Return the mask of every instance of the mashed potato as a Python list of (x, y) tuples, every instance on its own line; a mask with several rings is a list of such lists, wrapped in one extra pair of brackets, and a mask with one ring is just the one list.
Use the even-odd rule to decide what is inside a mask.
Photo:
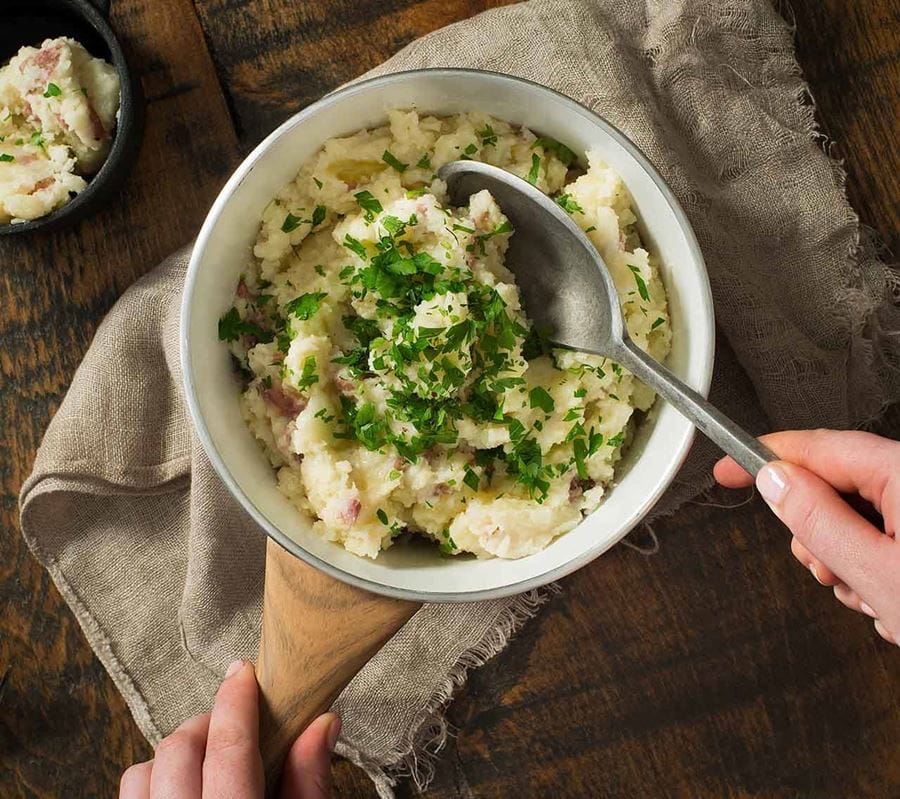
[(551, 349), (531, 327), (504, 257), (513, 228), (487, 190), (472, 196), (467, 207), (452, 208), (435, 171), (451, 160), (473, 157), (510, 170), (554, 197), (596, 245), (615, 279), (632, 339), (658, 359), (666, 357), (670, 341), (666, 299), (653, 259), (640, 244), (628, 194), (619, 176), (591, 152), (587, 170), (576, 173), (573, 153), (563, 145), (483, 114), (420, 118), (414, 111), (392, 111), (388, 126), (328, 141), (265, 209), (252, 263), (238, 284), (234, 306), (219, 322), (219, 336), (229, 343), (247, 383), (241, 399), (245, 420), (277, 469), (280, 489), (323, 537), (370, 558), (408, 532), (432, 538), (448, 554), (469, 552), (481, 557), (517, 558), (537, 552), (599, 506), (627, 440), (635, 411), (650, 408), (654, 395), (617, 364), (597, 356)]
[(62, 205), (86, 186), (85, 177), (97, 171), (107, 157), (119, 104), (119, 81), (115, 69), (103, 60), (93, 57), (79, 44), (68, 37), (44, 41), (40, 48), (24, 47), (0, 72), (0, 223), (18, 222), (43, 216)]

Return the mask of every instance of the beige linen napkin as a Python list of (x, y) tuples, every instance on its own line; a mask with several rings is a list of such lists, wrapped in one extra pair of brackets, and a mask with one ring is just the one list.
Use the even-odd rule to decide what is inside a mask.
[[(588, 105), (625, 131), (653, 160), (685, 207), (705, 253), (717, 308), (719, 339), (713, 400), (753, 429), (821, 425), (848, 428), (871, 418), (900, 395), (897, 293), (896, 277), (859, 244), (858, 220), (844, 198), (841, 169), (823, 153), (805, 86), (794, 61), (790, 29), (764, 0), (594, 0), (590, 2), (534, 1), (481, 14), (416, 41), (375, 72), (434, 66), (465, 66), (509, 72), (550, 86)], [(205, 709), (229, 660), (256, 655), (265, 539), (222, 488), (192, 433), (183, 399), (178, 358), (178, 310), (187, 254), (182, 250), (128, 291), (105, 320), (49, 429), (21, 497), (23, 533), (35, 554), (49, 571), (150, 741), (155, 743), (187, 716)], [(338, 701), (346, 723), (339, 750), (367, 769), (384, 797), (399, 772), (426, 779), (429, 763), (422, 753), (446, 734), (440, 710), (467, 670), (504, 648), (510, 634), (538, 606), (539, 594), (473, 606), (424, 607), (355, 679)], [(707, 486), (713, 448), (699, 441), (689, 462), (655, 513), (669, 512)]]

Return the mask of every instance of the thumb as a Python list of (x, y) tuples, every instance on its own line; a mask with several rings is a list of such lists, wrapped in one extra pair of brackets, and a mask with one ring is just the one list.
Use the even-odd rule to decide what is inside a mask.
[(759, 492), (779, 518), (811, 553), (825, 564), (845, 583), (866, 599), (889, 595), (891, 590), (888, 565), (896, 554), (893, 541), (851, 509), (831, 486), (815, 474), (797, 465), (778, 461), (764, 466), (755, 479)]
[(329, 712), (316, 718), (294, 743), (289, 751), (282, 771), (280, 791), (280, 799), (329, 799), (331, 795), (332, 778), (331, 771), (331, 755), (341, 728), (341, 720), (337, 714)]

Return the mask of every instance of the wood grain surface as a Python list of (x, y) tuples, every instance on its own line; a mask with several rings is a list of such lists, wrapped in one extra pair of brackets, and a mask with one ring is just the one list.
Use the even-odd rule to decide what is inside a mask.
[[(449, 712), (457, 731), (438, 760), (429, 799), (484, 797), (874, 797), (900, 797), (900, 654), (874, 636), (869, 621), (842, 608), (791, 559), (784, 531), (755, 499), (733, 510), (694, 503), (657, 527), (663, 553), (649, 558), (621, 546), (565, 581), (563, 591), (500, 657), (474, 673)], [(454, 0), (113, 0), (112, 20), (141, 75), (148, 101), (147, 129), (139, 164), (118, 202), (83, 225), (51, 237), (0, 243), (0, 515), (0, 797), (112, 797), (121, 769), (151, 752), (46, 574), (32, 560), (17, 531), (16, 497), (48, 420), (57, 406), (100, 319), (124, 288), (195, 232), (212, 198), (239, 158), (279, 121), (429, 30), (502, 3)], [(781, 10), (797, 24), (798, 56), (818, 105), (820, 123), (846, 167), (848, 192), (861, 217), (896, 253), (900, 226), (900, 10), (894, 0), (795, 0)], [(344, 761), (335, 766), (338, 796), (375, 797), (366, 775)], [(900, 413), (894, 408), (882, 430), (900, 434)], [(402, 783), (399, 796), (418, 795), (410, 783)]]

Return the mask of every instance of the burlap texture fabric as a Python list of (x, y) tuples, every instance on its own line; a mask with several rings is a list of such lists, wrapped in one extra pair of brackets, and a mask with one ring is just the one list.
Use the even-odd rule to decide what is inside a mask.
[[(794, 59), (790, 27), (764, 0), (536, 0), (482, 14), (417, 40), (374, 72), (458, 65), (506, 72), (542, 83), (585, 103), (627, 133), (659, 168), (688, 213), (707, 260), (718, 317), (718, 348), (713, 400), (752, 430), (812, 426), (853, 427), (873, 418), (887, 402), (900, 398), (897, 279), (861, 242), (857, 218), (844, 197), (842, 169), (823, 152), (808, 93)], [(260, 623), (264, 538), (223, 489), (193, 435), (182, 394), (178, 354), (178, 311), (187, 251), (177, 253), (125, 293), (102, 325), (49, 429), (21, 497), (23, 532), (32, 550), (49, 571), (149, 740), (155, 743), (187, 716), (207, 708), (228, 661), (256, 655)], [(338, 750), (366, 768), (385, 797), (396, 775), (409, 770), (419, 782), (428, 777), (428, 756), (445, 733), (440, 710), (469, 669), (501, 650), (514, 629), (538, 607), (542, 596), (532, 595), (474, 606), (425, 606), (349, 686), (338, 702), (346, 724)], [(713, 448), (699, 440), (688, 463), (654, 514), (667, 513), (708, 485)]]

